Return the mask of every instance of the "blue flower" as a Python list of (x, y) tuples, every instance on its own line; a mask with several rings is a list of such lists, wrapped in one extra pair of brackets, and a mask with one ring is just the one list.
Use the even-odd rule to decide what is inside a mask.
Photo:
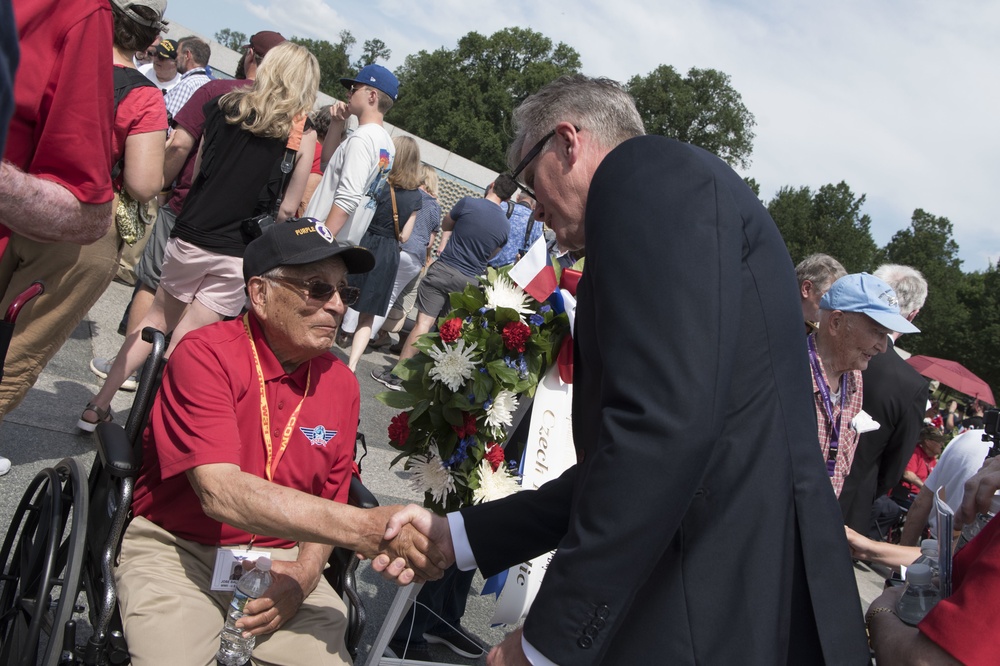
[(480, 373), (484, 374), (488, 372), (487, 368), (485, 367), (480, 367), (479, 370)]
[(483, 405), (483, 409), (485, 410), (489, 410), (489, 409), (493, 403), (492, 399), (488, 398), (484, 403)]
[(545, 313), (549, 312), (552, 309), (550, 305), (546, 304), (545, 304), (540, 307), (540, 312)]
[(487, 312), (487, 308), (485, 307), (481, 307), (478, 311), (479, 314), (484, 314)]
[(532, 314), (529, 318), (529, 323), (535, 326), (542, 326), (544, 323), (544, 317), (538, 314)]
[(458, 446), (452, 456), (451, 456), (442, 463), (449, 468), (453, 468), (457, 466), (468, 457), (467, 449), (476, 442), (473, 436), (467, 436), (459, 441)]
[(467, 396), (470, 404), (472, 404), (475, 402), (475, 398), (474, 394), (470, 394)]

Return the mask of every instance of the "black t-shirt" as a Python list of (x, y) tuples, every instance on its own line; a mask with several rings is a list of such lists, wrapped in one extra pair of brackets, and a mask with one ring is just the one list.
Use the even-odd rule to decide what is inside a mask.
[(242, 257), (246, 244), (241, 228), (242, 220), (269, 211), (281, 183), (280, 163), (283, 156), (286, 140), (260, 137), (227, 122), (216, 97), (205, 105), (205, 121), (200, 171), (196, 177), (171, 235), (206, 250), (229, 256)]

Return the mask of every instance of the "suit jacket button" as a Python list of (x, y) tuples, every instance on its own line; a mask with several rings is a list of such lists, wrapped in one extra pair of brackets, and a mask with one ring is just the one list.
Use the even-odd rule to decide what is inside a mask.
[(584, 628), (584, 632), (585, 636), (591, 638), (596, 638), (600, 630), (595, 626), (591, 624)]
[(595, 612), (595, 616), (601, 619), (607, 619), (610, 614), (610, 609), (606, 604), (602, 604)]
[(583, 649), (587, 649), (591, 648), (593, 644), (593, 640), (588, 636), (583, 636), (579, 638), (577, 643), (579, 647)]

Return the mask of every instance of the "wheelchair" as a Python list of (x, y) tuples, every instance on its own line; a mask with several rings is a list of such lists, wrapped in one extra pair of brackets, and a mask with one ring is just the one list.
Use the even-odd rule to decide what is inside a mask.
[[(134, 403), (124, 428), (111, 422), (98, 424), (94, 437), (98, 453), (88, 476), (78, 461), (70, 458), (40, 472), (30, 484), (18, 506), (0, 553), (0, 664), (18, 666), (83, 664), (87, 666), (130, 663), (118, 607), (113, 570), (131, 513), (132, 493), (141, 468), (142, 436), (162, 375), (165, 335), (149, 327), (141, 335), (154, 346), (143, 367)], [(334, 548), (324, 575), (344, 600), (349, 612), (345, 643), (354, 658), (366, 623), (365, 609), (356, 588), (356, 571), (360, 561), (351, 550)], [(378, 502), (356, 475), (352, 477), (348, 503), (363, 508), (378, 507)], [(76, 618), (86, 618), (92, 631), (84, 638), (84, 627)], [(357, 443), (367, 452), (364, 434), (358, 433)]]

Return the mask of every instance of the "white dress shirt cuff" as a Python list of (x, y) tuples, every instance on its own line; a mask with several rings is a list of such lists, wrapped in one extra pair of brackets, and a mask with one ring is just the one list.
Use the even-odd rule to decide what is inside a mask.
[(521, 645), (526, 658), (532, 666), (557, 666), (557, 664), (543, 655), (528, 642), (522, 634), (521, 639)]
[(463, 518), (460, 512), (455, 511), (447, 514), (453, 547), (455, 552), (457, 567), (464, 572), (478, 568), (466, 531)]

